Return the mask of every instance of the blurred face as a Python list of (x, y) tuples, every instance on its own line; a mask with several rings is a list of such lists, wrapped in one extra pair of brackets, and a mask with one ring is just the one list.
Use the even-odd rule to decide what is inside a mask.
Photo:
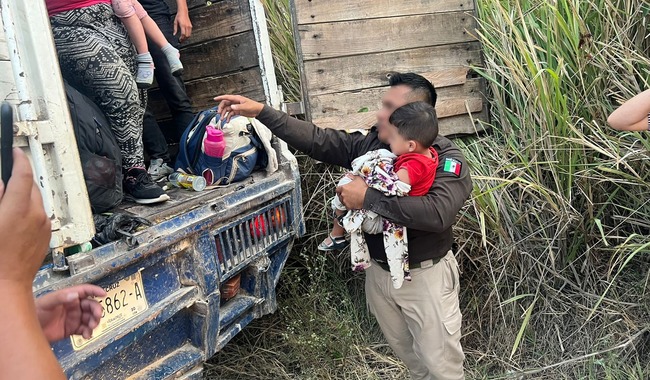
[(388, 124), (384, 132), (388, 135), (388, 139), (387, 143), (390, 145), (390, 149), (395, 155), (399, 156), (406, 153), (413, 152), (416, 146), (414, 141), (406, 139), (398, 133), (398, 130), (395, 126)]
[(412, 101), (409, 96), (411, 90), (408, 86), (402, 85), (398, 85), (389, 88), (382, 98), (379, 110), (377, 114), (378, 139), (384, 143), (389, 143), (390, 134), (388, 126), (390, 126), (389, 119), (391, 114), (398, 108)]

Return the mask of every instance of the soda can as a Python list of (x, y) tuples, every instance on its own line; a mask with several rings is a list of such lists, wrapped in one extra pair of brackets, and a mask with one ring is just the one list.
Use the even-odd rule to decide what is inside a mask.
[(182, 188), (190, 189), (196, 191), (202, 191), (206, 188), (207, 184), (206, 180), (202, 176), (198, 176), (179, 172), (173, 172), (168, 178), (172, 185), (177, 187)]

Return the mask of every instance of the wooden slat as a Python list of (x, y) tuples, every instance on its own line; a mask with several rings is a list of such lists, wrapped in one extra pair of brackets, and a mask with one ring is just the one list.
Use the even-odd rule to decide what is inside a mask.
[(214, 40), (182, 50), (181, 57), (185, 67), (184, 80), (189, 81), (195, 79), (227, 73), (247, 69), (259, 65), (257, 57), (257, 48), (253, 31), (252, 31)]
[(468, 0), (404, 0), (400, 1), (390, 0), (356, 1), (344, 0), (295, 0), (298, 25), (307, 24), (338, 21), (400, 16), (453, 11), (466, 11), (474, 9), (474, 1)]
[[(356, 113), (365, 108), (369, 110), (378, 110), (381, 99), (388, 87), (380, 87), (353, 92), (343, 92), (339, 93), (314, 96), (310, 97), (310, 110), (313, 119), (319, 119), (323, 117), (337, 116)], [(481, 80), (471, 79), (464, 85), (441, 88), (437, 90), (439, 100), (447, 98), (476, 97), (480, 95)]]
[[(188, 9), (191, 10), (195, 8), (204, 7), (206, 6), (207, 2), (207, 0), (187, 0)], [(175, 14), (177, 10), (177, 7), (176, 0), (165, 0), (165, 1), (168, 5), (170, 9), (171, 14)], [(213, 3), (216, 2), (215, 0)]]
[[(265, 101), (260, 70), (256, 67), (251, 69), (223, 76), (213, 77), (187, 82), (186, 85), (187, 92), (192, 101), (194, 110), (201, 110), (217, 105), (212, 99), (216, 96), (223, 94), (239, 94), (260, 101)], [(158, 119), (163, 119), (170, 118), (169, 110), (159, 90), (153, 90), (149, 92), (149, 99), (152, 111)]]
[[(310, 61), (305, 62), (305, 71), (307, 90), (309, 96), (342, 91), (350, 91), (387, 85), (386, 72), (408, 72), (423, 73), (469, 65), (479, 65), (481, 60), (479, 43), (462, 43), (456, 44), (363, 55)], [(442, 87), (442, 83), (434, 83), (437, 87)]]
[(203, 42), (252, 30), (252, 22), (250, 12), (247, 1), (232, 0), (224, 0), (209, 6), (201, 6), (190, 11), (190, 18), (193, 25), (193, 29), (191, 37), (183, 43), (183, 47)]
[(466, 31), (475, 30), (476, 24), (474, 18), (463, 12), (431, 14), (390, 18), (339, 22), (305, 25), (299, 27), (299, 32), (304, 60), (310, 60), (346, 56), (376, 52), (391, 51), (472, 41), (476, 39)]
[[(314, 124), (322, 128), (330, 128), (342, 130), (368, 129), (376, 123), (375, 112), (371, 113), (364, 113), (347, 115), (340, 117), (325, 118), (314, 120)], [(479, 129), (472, 122), (468, 114), (466, 114), (442, 118), (439, 119), (439, 133), (444, 136), (474, 133)], [(472, 114), (473, 119), (485, 119), (483, 114), (480, 110)]]
[(323, 128), (328, 128), (344, 130), (357, 129), (367, 129), (373, 126), (377, 121), (376, 117), (377, 111), (371, 111), (367, 112), (364, 112), (339, 116), (333, 116), (314, 119), (313, 122), (316, 126)]
[[(343, 129), (368, 128), (372, 126), (376, 121), (376, 115), (378, 111), (363, 112), (350, 114), (339, 116), (334, 116), (319, 118), (313, 122), (320, 127), (327, 128)], [(479, 96), (474, 97), (458, 98), (449, 98), (438, 101), (436, 107), (437, 115), (440, 120), (446, 118), (464, 114), (471, 113), (481, 112), (483, 108), (483, 98)]]
[(480, 124), (476, 124), (471, 120), (488, 120), (485, 112), (472, 114), (472, 118), (468, 115), (462, 115), (441, 119), (439, 125), (439, 134), (445, 136), (449, 136), (473, 134), (479, 131), (483, 131), (484, 129)]

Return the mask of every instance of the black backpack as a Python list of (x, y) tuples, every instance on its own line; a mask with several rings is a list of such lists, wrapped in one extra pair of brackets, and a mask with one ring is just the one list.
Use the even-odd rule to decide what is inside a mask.
[(96, 104), (69, 84), (65, 83), (65, 89), (81, 162), (84, 177), (93, 213), (100, 213), (108, 211), (121, 203), (123, 196), (122, 182), (123, 178), (121, 152), (106, 117)]

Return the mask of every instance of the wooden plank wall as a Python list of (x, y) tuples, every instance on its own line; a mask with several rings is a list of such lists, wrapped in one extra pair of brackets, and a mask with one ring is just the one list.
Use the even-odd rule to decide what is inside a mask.
[[(209, 4), (204, 0), (188, 0), (189, 12), (193, 27), (192, 37), (181, 45), (180, 54), (185, 70), (183, 77), (188, 94), (193, 104), (193, 109), (197, 111), (216, 105), (212, 99), (217, 95), (227, 93), (237, 93), (259, 101), (265, 101), (256, 43), (248, 0), (230, 0), (214, 1)], [(158, 119), (163, 122), (170, 119), (169, 109), (158, 89), (154, 88), (149, 91), (149, 100), (152, 110)], [(176, 7), (176, 0), (166, 0), (174, 14)]]
[(484, 82), (473, 75), (468, 66), (481, 64), (480, 46), (471, 33), (476, 27), (473, 0), (382, 0), (364, 1), (342, 0), (293, 0), (294, 23), (297, 24), (299, 49), (303, 59), (302, 71), (304, 96), (309, 117), (319, 126), (348, 129), (372, 126), (382, 94), (388, 86), (387, 74), (391, 72), (416, 72), (433, 81), (438, 93), (437, 112), (440, 119), (441, 133), (447, 135), (474, 133), (476, 128), (469, 116), (485, 119), (487, 114), (483, 96)]

